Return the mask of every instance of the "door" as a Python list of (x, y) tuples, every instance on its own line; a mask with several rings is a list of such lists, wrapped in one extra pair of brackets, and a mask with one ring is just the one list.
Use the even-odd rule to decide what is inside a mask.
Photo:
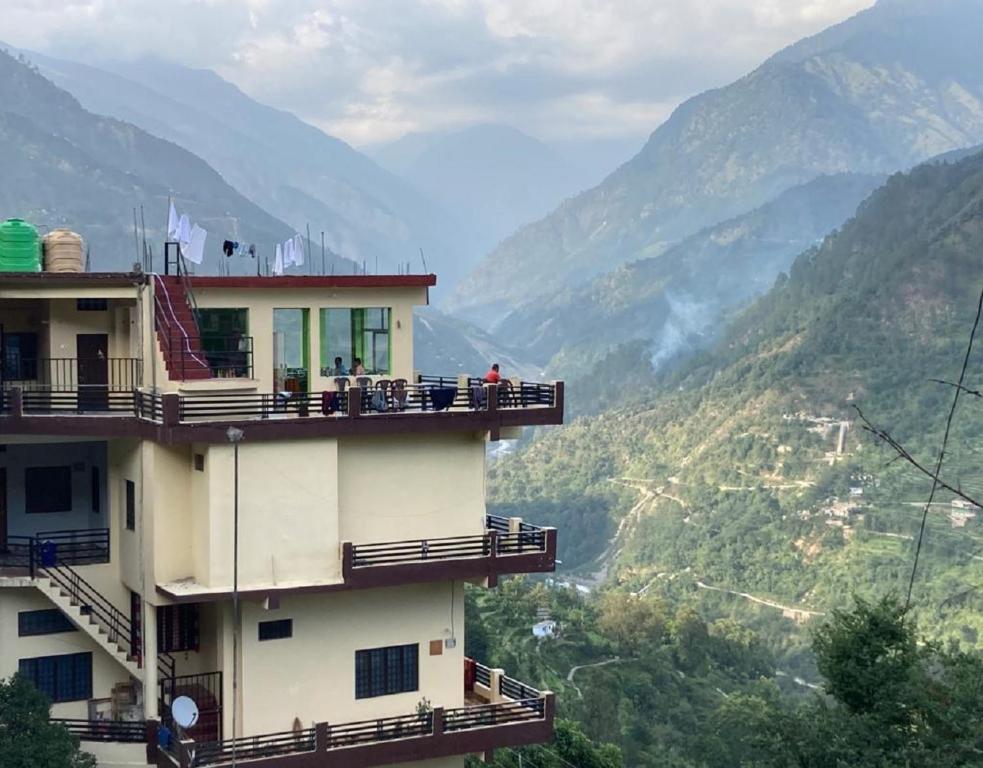
[(7, 542), (7, 473), (5, 467), (0, 467), (0, 551), (6, 550)]
[(78, 404), (79, 410), (108, 410), (108, 404), (108, 338), (108, 334), (77, 334), (77, 370)]

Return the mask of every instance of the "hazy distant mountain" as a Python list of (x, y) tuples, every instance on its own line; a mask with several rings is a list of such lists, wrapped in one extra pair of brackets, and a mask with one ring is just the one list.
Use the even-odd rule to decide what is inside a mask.
[(497, 335), (520, 341), (523, 354), (543, 365), (549, 364), (553, 375), (578, 379), (617, 345), (631, 341), (645, 341), (656, 366), (682, 353), (714, 341), (728, 310), (733, 310), (768, 290), (781, 270), (787, 270), (795, 257), (849, 219), (859, 205), (885, 178), (881, 176), (842, 174), (821, 177), (786, 191), (762, 207), (692, 235), (659, 256), (631, 263), (582, 285), (546, 299), (533, 301), (510, 314), (502, 323)]
[(148, 240), (154, 244), (159, 269), (169, 195), (210, 233), (205, 250), (211, 265), (216, 265), (223, 238), (231, 236), (263, 246), (288, 237), (292, 229), (242, 196), (202, 160), (186, 150), (124, 122), (88, 112), (70, 95), (12, 56), (0, 52), (0, 210), (3, 216), (20, 216), (43, 228), (66, 226), (81, 232), (89, 244), (93, 266), (102, 269), (128, 269), (140, 258), (133, 240), (133, 208), (144, 205)]
[(875, 7), (783, 51), (737, 82), (688, 100), (654, 132), (640, 153), (596, 187), (567, 201), (547, 217), (523, 228), (490, 253), (458, 288), (448, 307), (491, 324), (514, 307), (585, 281), (620, 264), (661, 253), (673, 243), (703, 227), (753, 209), (787, 189), (824, 173), (881, 173), (907, 167), (935, 154), (983, 141), (983, 58), (979, 54), (979, 40), (983, 38), (983, 4), (976, 0), (882, 0)]
[(410, 134), (388, 145), (378, 148), (376, 157), (385, 165), (471, 226), (475, 245), (484, 253), (521, 225), (542, 217), (568, 196), (580, 191), (581, 171), (542, 142), (514, 128), (501, 125), (477, 125), (450, 133)]
[(395, 271), (397, 263), (411, 261), (415, 269), (420, 269), (419, 248), (425, 248), (430, 268), (440, 273), (442, 286), (451, 284), (467, 265), (459, 263), (459, 254), (449, 246), (460, 233), (453, 219), (430, 203), (427, 198), (343, 142), (307, 124), (291, 114), (258, 103), (213, 72), (150, 59), (124, 63), (108, 62), (96, 67), (31, 53), (27, 54), (45, 75), (75, 95), (87, 109), (127, 120), (152, 133), (175, 142), (205, 159), (237, 190), (303, 233), (308, 223), (319, 253), (320, 231), (324, 231), (327, 248), (366, 266), (371, 271), (378, 259), (380, 270)]

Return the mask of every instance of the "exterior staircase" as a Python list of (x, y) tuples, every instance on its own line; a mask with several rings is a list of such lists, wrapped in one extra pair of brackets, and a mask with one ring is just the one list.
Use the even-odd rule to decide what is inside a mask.
[(60, 565), (41, 567), (37, 570), (33, 584), (82, 631), (91, 638), (134, 677), (142, 679), (139, 660), (139, 652), (131, 649), (131, 620), (91, 586), (71, 566)]
[(213, 377), (202, 348), (200, 331), (189, 286), (185, 276), (155, 275), (155, 314), (157, 335), (169, 379), (173, 381), (207, 379)]

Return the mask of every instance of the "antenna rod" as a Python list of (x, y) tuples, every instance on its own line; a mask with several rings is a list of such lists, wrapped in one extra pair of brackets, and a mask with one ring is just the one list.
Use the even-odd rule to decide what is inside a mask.
[(424, 274), (429, 274), (429, 272), (426, 261), (423, 249), (420, 246), (420, 252), (421, 258), (423, 265), (424, 270)]
[(144, 263), (144, 267), (145, 271), (150, 271), (147, 261), (147, 248), (146, 229), (144, 211), (144, 207), (141, 203), (140, 208), (140, 216), (142, 232), (142, 240)]
[(322, 229), (321, 234), (321, 274), (324, 275), (326, 274), (325, 263), (325, 241), (324, 232)]
[(307, 261), (308, 271), (309, 275), (313, 274), (313, 263), (311, 243), (310, 232), (310, 227), (309, 223), (310, 222), (306, 223), (307, 245)]
[(140, 258), (140, 252), (138, 232), (137, 224), (136, 207), (133, 207), (133, 227), (135, 250), (138, 261)]

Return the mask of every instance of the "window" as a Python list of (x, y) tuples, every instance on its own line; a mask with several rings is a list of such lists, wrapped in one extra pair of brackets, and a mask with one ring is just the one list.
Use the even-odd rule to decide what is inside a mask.
[(59, 609), (44, 609), (42, 610), (24, 611), (18, 612), (18, 635), (22, 637), (75, 631), (76, 628), (64, 614)]
[(259, 622), (258, 627), (258, 637), (259, 641), (264, 641), (288, 638), (292, 637), (292, 619), (283, 619), (281, 620)]
[(355, 695), (357, 699), (414, 691), (418, 689), (418, 643), (356, 651), (355, 658)]
[(65, 466), (33, 467), (25, 469), (25, 512), (30, 514), (72, 512), (72, 469), (70, 465)]
[(195, 453), (194, 456), (194, 468), (196, 471), (203, 472), (204, 470), (205, 458), (203, 454)]
[(19, 659), (19, 673), (54, 703), (85, 700), (92, 698), (92, 653), (83, 653)]
[(85, 311), (108, 311), (108, 299), (84, 298), (77, 299), (76, 309), (80, 312)]
[(125, 480), (125, 523), (127, 530), (135, 530), (135, 483), (130, 480)]
[(3, 371), (3, 378), (7, 380), (36, 380), (38, 376), (38, 335), (34, 333), (4, 333), (3, 338), (3, 356), (0, 361)]
[(320, 354), (321, 372), (323, 376), (333, 375), (334, 359), (339, 356), (346, 371), (351, 368), (356, 357), (361, 359), (368, 374), (389, 374), (391, 370), (390, 334), (391, 308), (376, 307), (372, 308), (328, 308), (320, 310)]
[(199, 612), (197, 604), (161, 606), (157, 608), (158, 636), (158, 652), (195, 651), (199, 649)]

